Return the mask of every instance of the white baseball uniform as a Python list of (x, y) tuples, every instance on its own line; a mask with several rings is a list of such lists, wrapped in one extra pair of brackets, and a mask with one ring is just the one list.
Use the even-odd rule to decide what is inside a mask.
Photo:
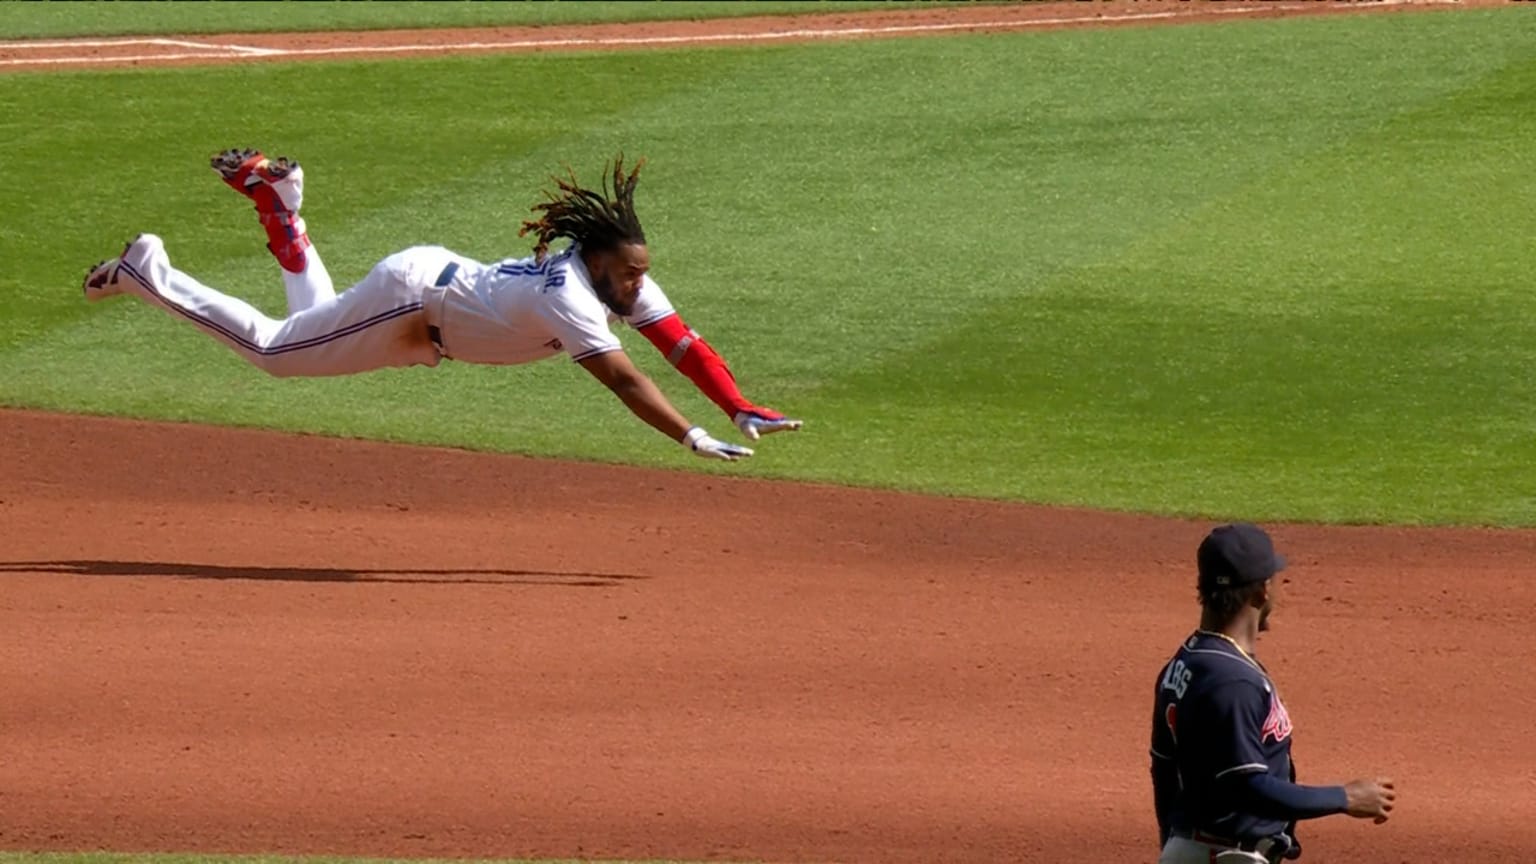
[(620, 319), (638, 329), (674, 313), (665, 295), (649, 276), (645, 278), (632, 314), (621, 318), (600, 302), (576, 247), (552, 254), (541, 263), (530, 257), (485, 265), (438, 246), (415, 246), (384, 258), (355, 286), (337, 295), (316, 249), (310, 247), (304, 272), (283, 274), (290, 309), (287, 319), (272, 319), (242, 300), (221, 293), (171, 266), (158, 238), (148, 235), (129, 248), (120, 268), (128, 288), (143, 299), (193, 323), (272, 376), (315, 377), (352, 374), (387, 367), (435, 365), (444, 357), (474, 363), (511, 365), (531, 362), (564, 353), (578, 360), (623, 348), (610, 326)]

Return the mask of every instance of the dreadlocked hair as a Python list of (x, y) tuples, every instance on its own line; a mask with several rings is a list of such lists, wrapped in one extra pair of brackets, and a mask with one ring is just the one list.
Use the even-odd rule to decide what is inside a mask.
[(572, 168), (566, 166), (568, 178), (552, 177), (558, 192), (544, 192), (546, 200), (533, 206), (531, 211), (543, 213), (540, 218), (524, 222), (519, 237), (532, 232), (537, 238), (534, 253), (536, 260), (542, 262), (553, 239), (564, 237), (589, 249), (610, 249), (623, 244), (642, 244), (646, 243), (643, 229), (634, 211), (633, 194), (639, 172), (646, 160), (640, 159), (626, 177), (623, 166), (624, 156), (620, 153), (607, 171), (611, 171), (611, 184), (605, 176), (601, 192), (580, 187)]

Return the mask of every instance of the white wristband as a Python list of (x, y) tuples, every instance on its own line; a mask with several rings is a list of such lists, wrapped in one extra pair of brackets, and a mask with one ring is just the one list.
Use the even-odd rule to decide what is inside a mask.
[(698, 441), (707, 437), (707, 433), (702, 427), (696, 426), (692, 426), (687, 432), (682, 442), (683, 445), (691, 450), (696, 449), (696, 445)]

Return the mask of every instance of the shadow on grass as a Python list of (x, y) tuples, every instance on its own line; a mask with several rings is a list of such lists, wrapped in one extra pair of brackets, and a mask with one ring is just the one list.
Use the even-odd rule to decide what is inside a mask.
[(87, 576), (161, 577), (187, 579), (406, 584), (479, 585), (526, 585), (568, 587), (610, 587), (650, 577), (623, 574), (517, 569), (348, 569), (304, 567), (266, 567), (156, 562), (71, 560), (38, 562), (0, 562), (0, 573), (54, 573)]

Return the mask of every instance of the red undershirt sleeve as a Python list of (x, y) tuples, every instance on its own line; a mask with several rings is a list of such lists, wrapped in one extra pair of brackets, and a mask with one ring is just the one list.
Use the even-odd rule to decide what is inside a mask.
[(638, 329), (676, 369), (687, 377), (729, 417), (734, 418), (737, 413), (753, 409), (751, 403), (741, 394), (733, 375), (720, 355), (674, 312)]

